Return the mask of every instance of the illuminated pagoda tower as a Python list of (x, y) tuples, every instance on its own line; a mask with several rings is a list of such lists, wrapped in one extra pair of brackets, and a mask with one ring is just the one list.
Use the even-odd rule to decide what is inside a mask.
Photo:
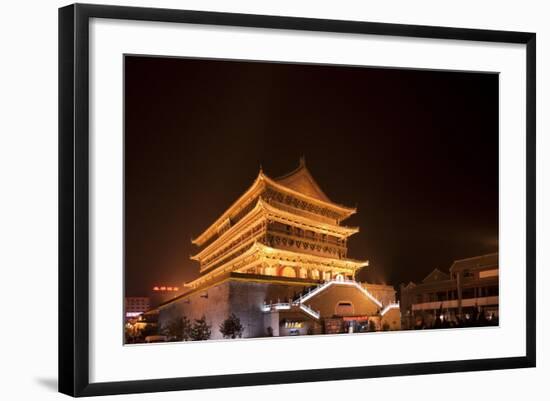
[[(253, 184), (214, 222), (191, 242), (201, 248), (191, 259), (200, 263), (200, 276), (185, 285), (187, 292), (160, 307), (161, 320), (184, 314), (189, 318), (198, 318), (204, 315), (212, 325), (212, 338), (222, 337), (218, 330), (219, 324), (232, 313), (238, 315), (245, 327), (244, 337), (327, 332), (327, 318), (336, 319), (337, 330), (341, 330), (348, 318), (360, 315), (364, 320), (377, 314), (380, 324), (381, 312), (395, 310), (395, 293), (392, 287), (355, 282), (356, 272), (369, 264), (367, 260), (355, 260), (347, 257), (347, 238), (358, 232), (360, 228), (343, 226), (341, 222), (356, 213), (356, 209), (340, 205), (331, 201), (313, 179), (302, 157), (298, 168), (285, 176), (273, 179), (264, 174), (261, 169)], [(349, 301), (355, 293), (360, 299), (353, 302)], [(340, 302), (343, 296), (347, 302)]]

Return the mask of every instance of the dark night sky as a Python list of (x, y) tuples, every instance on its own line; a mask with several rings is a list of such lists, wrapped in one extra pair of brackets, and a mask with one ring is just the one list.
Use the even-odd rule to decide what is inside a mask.
[(125, 62), (125, 188), (126, 292), (127, 296), (146, 295), (154, 284), (180, 285), (198, 275), (198, 264), (188, 258), (198, 250), (189, 241), (205, 229), (251, 185), (261, 165), (268, 176), (277, 177), (296, 168), (301, 155), (305, 155), (308, 168), (326, 194), (336, 203), (358, 207), (358, 213), (343, 223), (362, 229), (349, 240), (349, 257), (370, 260), (370, 265), (359, 275), (359, 279), (398, 285), (402, 282), (418, 281), (436, 267), (447, 272), (453, 260), (498, 251), (498, 75), (469, 73), (183, 59), (127, 56)]

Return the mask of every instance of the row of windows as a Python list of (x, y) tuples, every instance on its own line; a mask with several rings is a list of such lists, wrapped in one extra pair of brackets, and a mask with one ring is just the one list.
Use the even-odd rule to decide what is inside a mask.
[[(441, 291), (432, 293), (422, 294), (418, 294), (416, 297), (416, 303), (429, 302), (433, 302), (450, 300), (454, 300), (458, 299), (458, 290), (450, 290), (448, 291)], [(462, 290), (462, 299), (475, 298), (494, 296), (499, 296), (499, 290), (498, 286), (488, 286), (486, 287), (467, 288)]]
[(286, 225), (284, 228), (280, 223), (275, 223), (270, 226), (270, 228), (282, 230), (286, 231), (287, 234), (292, 235), (313, 239), (317, 241), (336, 243), (336, 244), (345, 245), (346, 240), (330, 235), (318, 233), (312, 230), (305, 230), (301, 228), (290, 225)]

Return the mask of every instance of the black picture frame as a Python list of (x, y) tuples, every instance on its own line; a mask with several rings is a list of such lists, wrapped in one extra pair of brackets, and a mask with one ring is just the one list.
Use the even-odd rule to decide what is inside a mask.
[[(535, 258), (536, 230), (535, 170), (536, 90), (536, 33), (424, 26), (258, 15), (98, 5), (74, 4), (59, 9), (59, 295), (59, 391), (72, 396), (86, 396), (228, 387), (351, 379), (534, 367), (536, 363), (536, 262)], [(89, 198), (89, 100), (88, 62), (89, 58), (89, 22), (91, 18), (150, 21), (329, 32), (492, 42), (526, 44), (526, 187), (527, 212), (526, 217), (526, 356), (517, 357), (339, 368), (175, 378), (96, 383), (89, 381)]]

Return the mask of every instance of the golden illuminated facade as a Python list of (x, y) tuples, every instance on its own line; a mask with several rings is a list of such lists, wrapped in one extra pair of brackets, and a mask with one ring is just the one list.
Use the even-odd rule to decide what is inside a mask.
[(347, 258), (347, 238), (360, 229), (341, 225), (341, 222), (356, 212), (355, 208), (346, 207), (332, 202), (319, 187), (311, 175), (302, 159), (298, 168), (285, 176), (275, 179), (269, 177), (261, 170), (250, 188), (200, 235), (192, 241), (203, 249), (191, 258), (200, 263), (200, 277), (185, 285), (193, 289), (214, 283), (232, 273), (305, 279), (315, 281), (326, 281), (339, 278), (353, 280), (358, 269), (368, 265), (368, 261), (360, 261)]
[(168, 324), (173, 319), (183, 316), (192, 319), (204, 317), (212, 329), (212, 339), (218, 339), (223, 337), (217, 328), (232, 314), (238, 316), (244, 328), (243, 338), (348, 332), (374, 325), (379, 329), (398, 329), (400, 325), (399, 307), (395, 300), (395, 290), (390, 286), (356, 282), (356, 272), (369, 263), (347, 258), (347, 239), (359, 231), (358, 227), (346, 227), (342, 222), (356, 212), (355, 208), (346, 207), (332, 202), (317, 185), (302, 159), (298, 168), (285, 176), (273, 179), (264, 174), (262, 170), (249, 188), (202, 233), (191, 241), (201, 249), (191, 259), (200, 263), (200, 276), (186, 285), (182, 294), (158, 307), (160, 325)]

